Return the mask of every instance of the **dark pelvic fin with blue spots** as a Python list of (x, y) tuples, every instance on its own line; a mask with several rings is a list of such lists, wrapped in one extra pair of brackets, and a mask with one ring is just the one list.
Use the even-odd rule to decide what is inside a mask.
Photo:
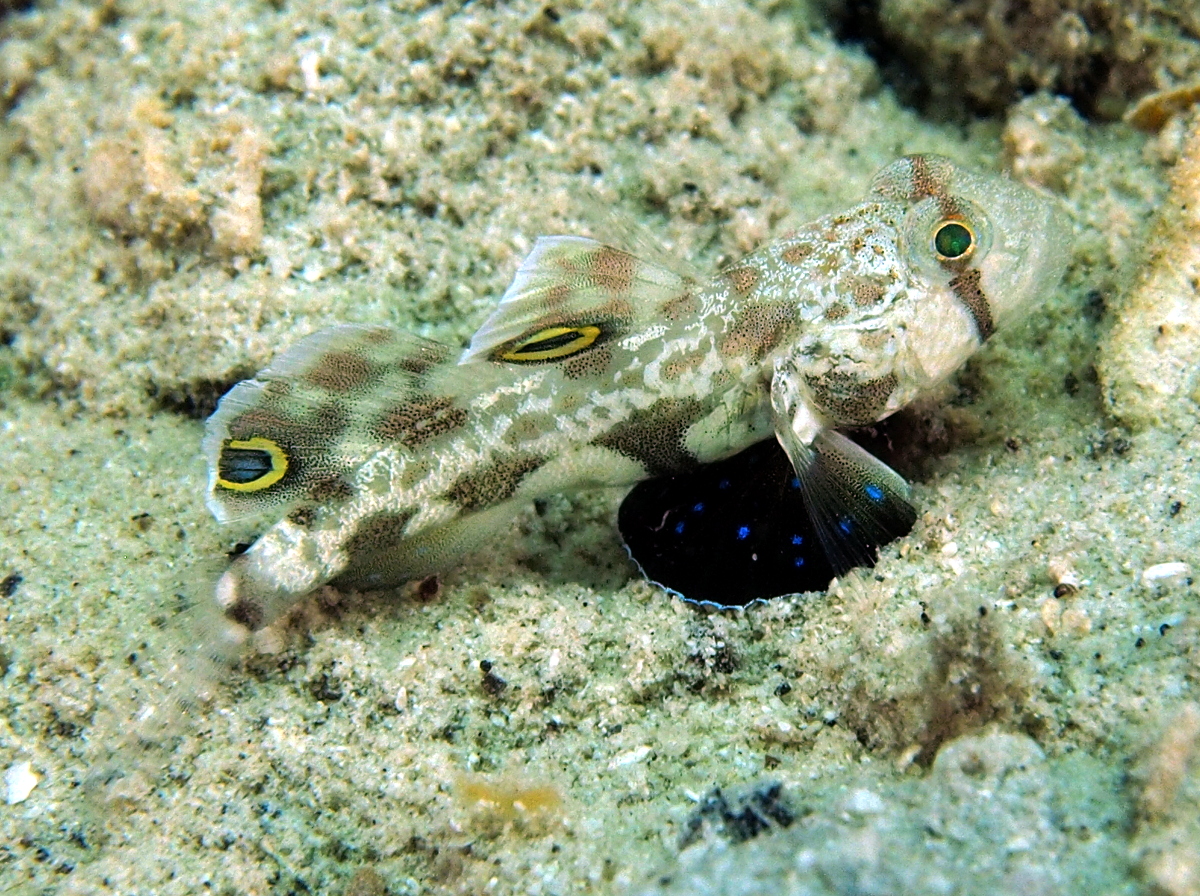
[(857, 566), (874, 566), (879, 548), (910, 532), (916, 519), (909, 485), (900, 475), (846, 437), (833, 430), (825, 429), (819, 432), (811, 445), (805, 446), (792, 439), (785, 441), (807, 510), (835, 575), (842, 575)]
[(826, 590), (832, 578), (856, 566), (873, 566), (879, 548), (910, 531), (916, 517), (903, 479), (843, 436), (831, 432), (815, 441), (807, 467), (810, 484), (803, 483), (776, 439), (765, 440), (730, 458), (687, 473), (643, 481), (633, 488), (620, 507), (617, 523), (631, 556), (649, 579), (690, 601), (731, 608), (786, 594)]
[(634, 487), (621, 505), (617, 522), (630, 554), (648, 579), (691, 601), (731, 608), (788, 593), (825, 590), (834, 574), (804, 505), (800, 487), (786, 455), (775, 440), (769, 438), (729, 458), (691, 472), (645, 480)]

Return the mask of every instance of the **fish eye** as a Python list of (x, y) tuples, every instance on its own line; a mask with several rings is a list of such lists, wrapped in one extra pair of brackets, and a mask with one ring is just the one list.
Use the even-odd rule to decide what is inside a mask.
[(906, 210), (900, 233), (906, 260), (925, 276), (936, 282), (944, 282), (963, 272), (965, 267), (981, 265), (990, 253), (993, 240), (991, 218), (983, 208), (966, 196), (953, 195), (936, 199), (929, 196)]
[(958, 220), (944, 220), (936, 227), (933, 238), (933, 247), (938, 256), (940, 261), (957, 261), (966, 258), (974, 251), (976, 244), (976, 236), (969, 226)]

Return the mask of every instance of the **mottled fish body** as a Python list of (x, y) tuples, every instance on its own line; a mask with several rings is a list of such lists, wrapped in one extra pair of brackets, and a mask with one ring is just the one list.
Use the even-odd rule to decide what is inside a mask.
[(774, 434), (790, 460), (821, 545), (837, 572), (866, 560), (896, 517), (912, 514), (906, 482), (834, 429), (876, 422), (943, 381), (992, 334), (1056, 284), (1069, 257), (1068, 228), (1050, 200), (1006, 179), (968, 172), (937, 156), (912, 156), (881, 170), (864, 202), (766, 245), (705, 281), (692, 281), (615, 248), (581, 237), (539, 238), (498, 307), (462, 353), (384, 326), (340, 326), (316, 333), (288, 350), (255, 378), (234, 387), (208, 422), (204, 448), (210, 471), (209, 506), (220, 521), (262, 512), (281, 517), (219, 579), (216, 596), (227, 618), (244, 630), (262, 629), (319, 586), (383, 587), (444, 569), (512, 518), (515, 507), (538, 497), (584, 487), (625, 485), (720, 460)]

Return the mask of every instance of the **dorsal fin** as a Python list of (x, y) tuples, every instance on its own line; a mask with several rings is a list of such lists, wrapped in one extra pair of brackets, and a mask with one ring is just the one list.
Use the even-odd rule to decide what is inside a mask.
[(619, 197), (610, 195), (593, 185), (591, 189), (582, 191), (572, 199), (580, 221), (586, 222), (578, 232), (610, 246), (619, 247), (637, 256), (640, 260), (674, 273), (692, 282), (700, 282), (712, 274), (712, 266), (695, 262), (671, 246), (662, 233), (656, 232), (646, 221), (618, 208)]
[(655, 319), (657, 306), (686, 289), (689, 281), (660, 266), (648, 263), (629, 253), (588, 238), (569, 236), (540, 236), (494, 312), (477, 331), (458, 362), (464, 364), (479, 360), (529, 362), (553, 360), (576, 352), (579, 340), (607, 339), (628, 333), (640, 323)]
[[(449, 347), (384, 326), (342, 325), (318, 331), (286, 350), (253, 379), (241, 382), (222, 398), (217, 410), (207, 421), (203, 449), (209, 470), (209, 507), (218, 520), (226, 521), (268, 510), (284, 514), (307, 502), (330, 503), (347, 491), (355, 469), (389, 441), (410, 441), (447, 428), (464, 412), (451, 406), (445, 395), (443, 373), (456, 372)], [(438, 376), (438, 395), (427, 394), (422, 383)], [(410, 420), (410, 427), (387, 424), (391, 418)]]

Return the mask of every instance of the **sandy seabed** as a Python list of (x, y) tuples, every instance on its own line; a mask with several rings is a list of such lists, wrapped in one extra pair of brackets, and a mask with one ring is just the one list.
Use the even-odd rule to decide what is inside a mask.
[[(972, 1), (936, 32), (920, 17), (930, 4), (885, 3), (856, 31), (835, 7), (784, 3), (130, 3), (0, 4), (0, 510), (0, 770), (0, 891), (25, 894), (932, 893), (1200, 893), (1200, 656), (1197, 306), (1200, 137), (1185, 87), (1200, 73), (1199, 16), (1146, 14), (1106, 33), (1105, 4), (1049, 4), (1025, 43), (971, 27)], [(205, 510), (201, 422), (223, 391), (303, 335), (336, 321), (381, 322), (461, 345), (484, 319), (539, 233), (591, 233), (709, 271), (790, 227), (857, 200), (874, 171), (898, 155), (920, 150), (1019, 177), (1055, 193), (1071, 214), (1076, 248), (1065, 282), (1020, 326), (995, 338), (939, 397), (890, 427), (921, 514), (913, 533), (831, 590), (726, 613), (702, 612), (639, 580), (612, 527), (619, 494), (558, 497), (528, 509), (489, 551), (443, 576), (439, 589), (326, 599), (279, 653), (250, 658), (181, 713), (170, 685), (180, 644), (204, 638), (194, 610), (227, 552), (258, 530), (218, 527)], [(951, 51), (973, 32), (1012, 59), (997, 71)], [(1108, 65), (1095, 85), (1080, 73), (1079, 46)], [(1125, 107), (1149, 96), (1135, 127), (1118, 119)], [(963, 72), (962, 95), (947, 88), (946, 70)]]

